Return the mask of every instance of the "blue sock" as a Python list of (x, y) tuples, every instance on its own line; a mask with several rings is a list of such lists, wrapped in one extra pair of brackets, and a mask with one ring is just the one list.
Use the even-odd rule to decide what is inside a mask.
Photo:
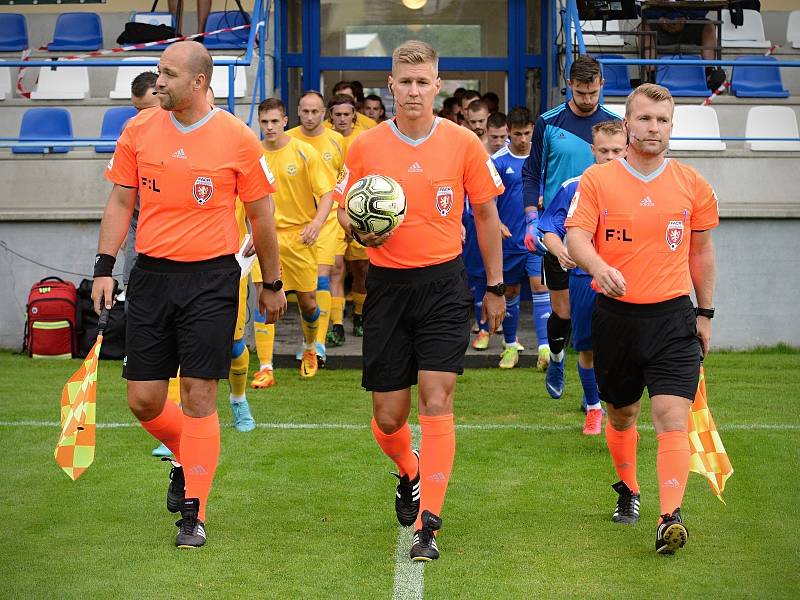
[(504, 339), (507, 345), (514, 344), (516, 340), (520, 311), (520, 296), (518, 295), (513, 298), (506, 300), (506, 315), (502, 322)]
[(588, 406), (598, 405), (600, 403), (596, 381), (594, 370), (593, 368), (587, 369), (578, 365), (578, 369), (579, 375)]
[(547, 322), (551, 312), (549, 292), (533, 293), (533, 321), (537, 336), (538, 346), (548, 345), (547, 326)]

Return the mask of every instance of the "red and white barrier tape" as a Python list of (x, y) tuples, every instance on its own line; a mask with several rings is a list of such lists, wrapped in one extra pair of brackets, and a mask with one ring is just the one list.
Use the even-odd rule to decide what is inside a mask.
[[(716, 97), (722, 94), (727, 92), (731, 85), (731, 81), (726, 81), (711, 93), (711, 95), (703, 100), (702, 105), (707, 106), (711, 104)], [(775, 50), (781, 46), (776, 44), (770, 47), (764, 54), (764, 56), (769, 56)]]
[[(82, 54), (59, 57), (62, 60), (72, 60), (117, 54), (135, 50), (140, 50), (163, 44), (168, 44), (180, 41), (191, 40), (200, 37), (211, 36), (250, 28), (252, 24), (246, 24), (233, 27), (223, 28), (209, 32), (180, 36), (157, 41), (135, 44), (90, 52)], [(17, 90), (20, 96), (30, 99), (31, 94), (30, 90), (26, 91), (23, 86), (22, 82), (24, 73), (27, 68), (23, 66), (19, 68), (17, 79)], [(29, 60), (31, 49), (27, 49), (22, 52), (20, 61), (25, 61)], [(38, 49), (42, 51), (47, 51), (47, 46)], [(57, 61), (53, 61), (53, 66), (57, 66)]]

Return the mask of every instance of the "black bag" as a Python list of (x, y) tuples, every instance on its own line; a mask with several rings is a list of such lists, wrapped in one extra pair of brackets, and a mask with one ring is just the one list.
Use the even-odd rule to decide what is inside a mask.
[[(126, 22), (124, 30), (116, 40), (118, 44), (123, 45), (140, 43), (153, 42), (176, 37), (176, 28), (161, 24), (157, 25), (135, 22)], [(159, 0), (155, 0), (150, 12), (154, 12)]]
[(176, 37), (176, 32), (175, 28), (163, 24), (155, 25), (146, 23), (132, 22), (126, 22), (124, 30), (116, 40), (118, 44), (123, 45), (152, 42), (168, 39)]
[[(93, 279), (83, 279), (80, 284), (77, 291), (78, 299), (79, 329), (78, 334), (78, 357), (83, 358), (88, 354), (96, 340), (97, 334), (98, 316), (94, 311), (91, 293)], [(101, 359), (119, 360), (124, 358), (126, 354), (125, 338), (126, 328), (125, 303), (117, 301), (113, 306), (110, 312), (108, 325), (105, 330), (100, 355)]]

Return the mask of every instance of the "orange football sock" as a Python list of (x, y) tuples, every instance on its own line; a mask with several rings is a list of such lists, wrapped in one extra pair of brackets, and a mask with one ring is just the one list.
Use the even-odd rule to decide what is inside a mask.
[(401, 476), (407, 474), (412, 480), (418, 472), (418, 460), (411, 447), (411, 430), (407, 423), (406, 423), (398, 430), (391, 434), (384, 433), (379, 427), (375, 419), (373, 418), (371, 424), (374, 437), (386, 456), (393, 460), (396, 465)]
[(690, 459), (690, 449), (687, 431), (669, 431), (657, 435), (658, 444), (657, 459), (657, 469), (659, 485), (660, 507), (660, 514), (672, 513), (677, 508), (681, 506), (689, 473)]
[(415, 525), (415, 529), (422, 529), (421, 515), (425, 509), (440, 517), (444, 501), (454, 458), (456, 446), (453, 413), (448, 415), (434, 416), (419, 415), (418, 419), (421, 427), (421, 439), (419, 465), (420, 477), (420, 509)]
[(607, 444), (617, 474), (633, 493), (639, 493), (639, 485), (637, 479), (637, 448), (639, 435), (635, 425), (624, 431), (616, 431), (608, 418), (605, 431)]
[(185, 480), (185, 498), (199, 498), (200, 504), (199, 519), (205, 523), (206, 506), (208, 497), (218, 463), (220, 450), (220, 429), (217, 411), (208, 416), (197, 418), (185, 416), (181, 439), (182, 461)]
[(166, 400), (161, 413), (153, 419), (148, 421), (140, 421), (143, 428), (147, 431), (154, 437), (168, 447), (173, 454), (176, 460), (180, 463), (180, 444), (184, 418), (181, 408), (176, 404), (170, 400)]

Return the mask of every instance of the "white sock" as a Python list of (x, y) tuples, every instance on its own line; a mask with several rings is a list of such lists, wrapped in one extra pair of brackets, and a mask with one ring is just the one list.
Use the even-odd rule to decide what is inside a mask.
[(542, 350), (546, 350), (549, 351), (549, 345), (547, 344), (542, 344), (538, 346), (538, 351), (541, 353)]
[(602, 410), (602, 406), (600, 402), (597, 403), (592, 405), (588, 405), (587, 407), (587, 411), (590, 410)]
[(243, 402), (246, 401), (246, 395), (237, 396), (237, 395), (230, 394), (230, 403), (233, 404), (238, 404)]
[(552, 351), (550, 355), (551, 361), (557, 362), (559, 363), (563, 361), (565, 353), (566, 352), (562, 349), (558, 354), (553, 354)]
[(272, 362), (267, 362), (269, 363), (262, 363), (260, 366), (260, 370), (266, 370), (264, 369), (273, 370), (273, 366)]

